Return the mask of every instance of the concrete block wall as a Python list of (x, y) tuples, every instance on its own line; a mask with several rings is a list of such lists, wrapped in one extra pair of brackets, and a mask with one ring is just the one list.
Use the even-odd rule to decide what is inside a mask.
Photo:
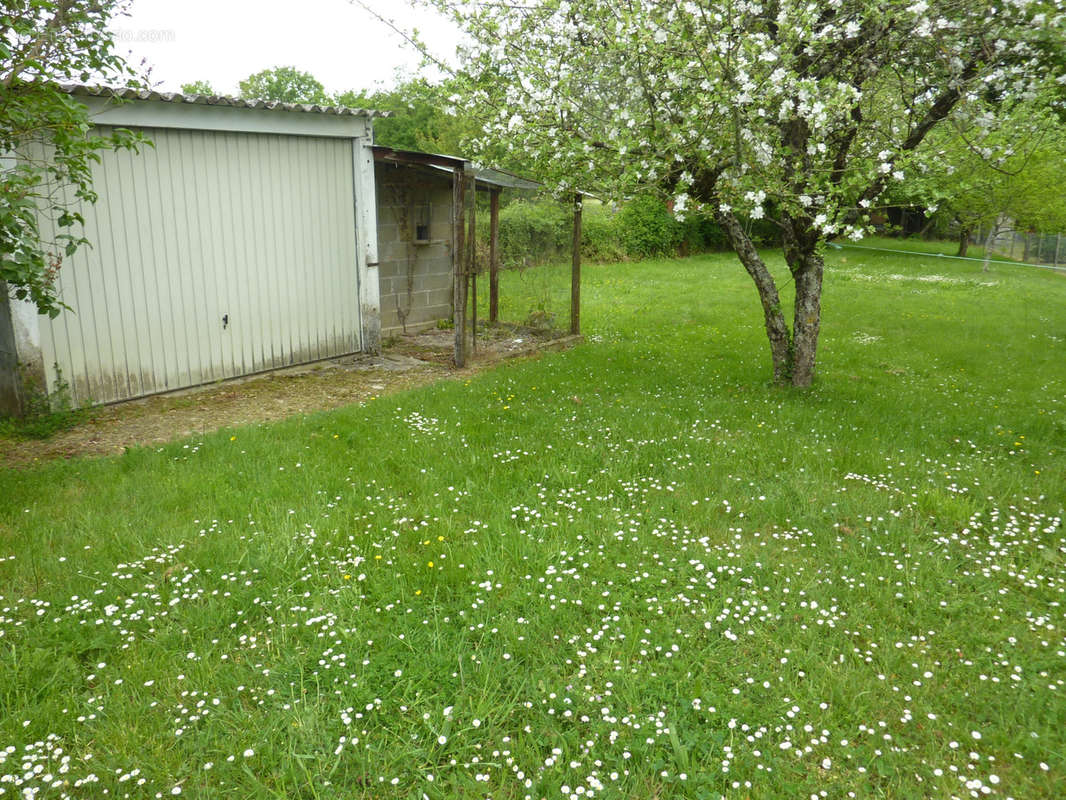
[[(450, 175), (419, 167), (379, 163), (376, 165), (379, 275), (381, 306), (381, 327), (383, 336), (402, 332), (405, 323), (408, 330), (416, 329), (452, 316), (452, 192)], [(429, 202), (429, 237), (427, 242), (415, 242), (415, 227)]]

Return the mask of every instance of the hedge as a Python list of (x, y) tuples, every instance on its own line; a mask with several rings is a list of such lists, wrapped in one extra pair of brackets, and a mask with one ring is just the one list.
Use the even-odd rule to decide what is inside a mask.
[[(729, 249), (723, 230), (709, 216), (692, 214), (679, 221), (657, 197), (645, 196), (632, 200), (616, 212), (599, 201), (585, 200), (582, 217), (582, 254), (586, 260), (602, 262), (678, 256)], [(500, 212), (499, 244), (501, 265), (506, 268), (527, 267), (569, 257), (572, 239), (571, 206), (548, 199), (517, 199), (504, 206)], [(750, 227), (750, 232), (757, 245), (775, 244), (773, 226), (764, 222)], [(487, 250), (488, 226), (482, 224), (478, 228), (480, 251)]]

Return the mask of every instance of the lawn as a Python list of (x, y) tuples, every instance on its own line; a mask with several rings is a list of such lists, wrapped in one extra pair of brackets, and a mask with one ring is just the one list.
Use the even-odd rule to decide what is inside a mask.
[[(1039, 270), (888, 253), (829, 251), (817, 386), (805, 393), (768, 387), (769, 361), (755, 290), (730, 256), (585, 267), (584, 346), (321, 415), (235, 429), (111, 459), (62, 461), (0, 475), (0, 793), (11, 797), (512, 798), (1057, 797), (1066, 785), (1066, 539), (1066, 276)], [(543, 307), (566, 319), (567, 269), (506, 274), (503, 316), (514, 319)]]

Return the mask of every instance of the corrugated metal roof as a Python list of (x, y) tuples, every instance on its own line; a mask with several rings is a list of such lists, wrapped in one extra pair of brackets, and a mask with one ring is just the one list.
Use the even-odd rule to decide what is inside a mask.
[(543, 183), (516, 175), (508, 171), (485, 166), (475, 168), (477, 181), (500, 187), (527, 190), (538, 190), (543, 188)]
[(390, 116), (392, 112), (387, 112), (365, 109), (298, 103), (289, 103), (215, 95), (185, 94), (173, 92), (163, 92), (125, 87), (121, 88), (67, 84), (60, 87), (65, 92), (78, 96), (112, 97), (125, 100), (135, 100), (156, 101), (283, 111), (328, 114), (343, 116), (380, 117)]
[(404, 150), (377, 145), (372, 148), (376, 161), (424, 166), (442, 171), (449, 172), (456, 168), (462, 168), (479, 183), (504, 188), (535, 190), (543, 186), (540, 182), (524, 178), (502, 170), (478, 166), (469, 160), (461, 157)]
[(372, 149), (376, 160), (381, 161), (413, 165), (431, 166), (449, 169), (467, 166), (470, 162), (466, 159), (455, 156), (399, 149), (381, 145), (374, 145)]

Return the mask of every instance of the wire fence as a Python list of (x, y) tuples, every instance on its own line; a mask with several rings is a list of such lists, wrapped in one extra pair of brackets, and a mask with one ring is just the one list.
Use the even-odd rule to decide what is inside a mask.
[[(1044, 264), (1058, 268), (1066, 264), (1066, 236), (1060, 233), (1051, 234), (1016, 231), (1005, 231), (995, 236), (990, 247), (991, 252), (1011, 259), (1033, 264)], [(985, 242), (979, 235), (975, 243)]]

